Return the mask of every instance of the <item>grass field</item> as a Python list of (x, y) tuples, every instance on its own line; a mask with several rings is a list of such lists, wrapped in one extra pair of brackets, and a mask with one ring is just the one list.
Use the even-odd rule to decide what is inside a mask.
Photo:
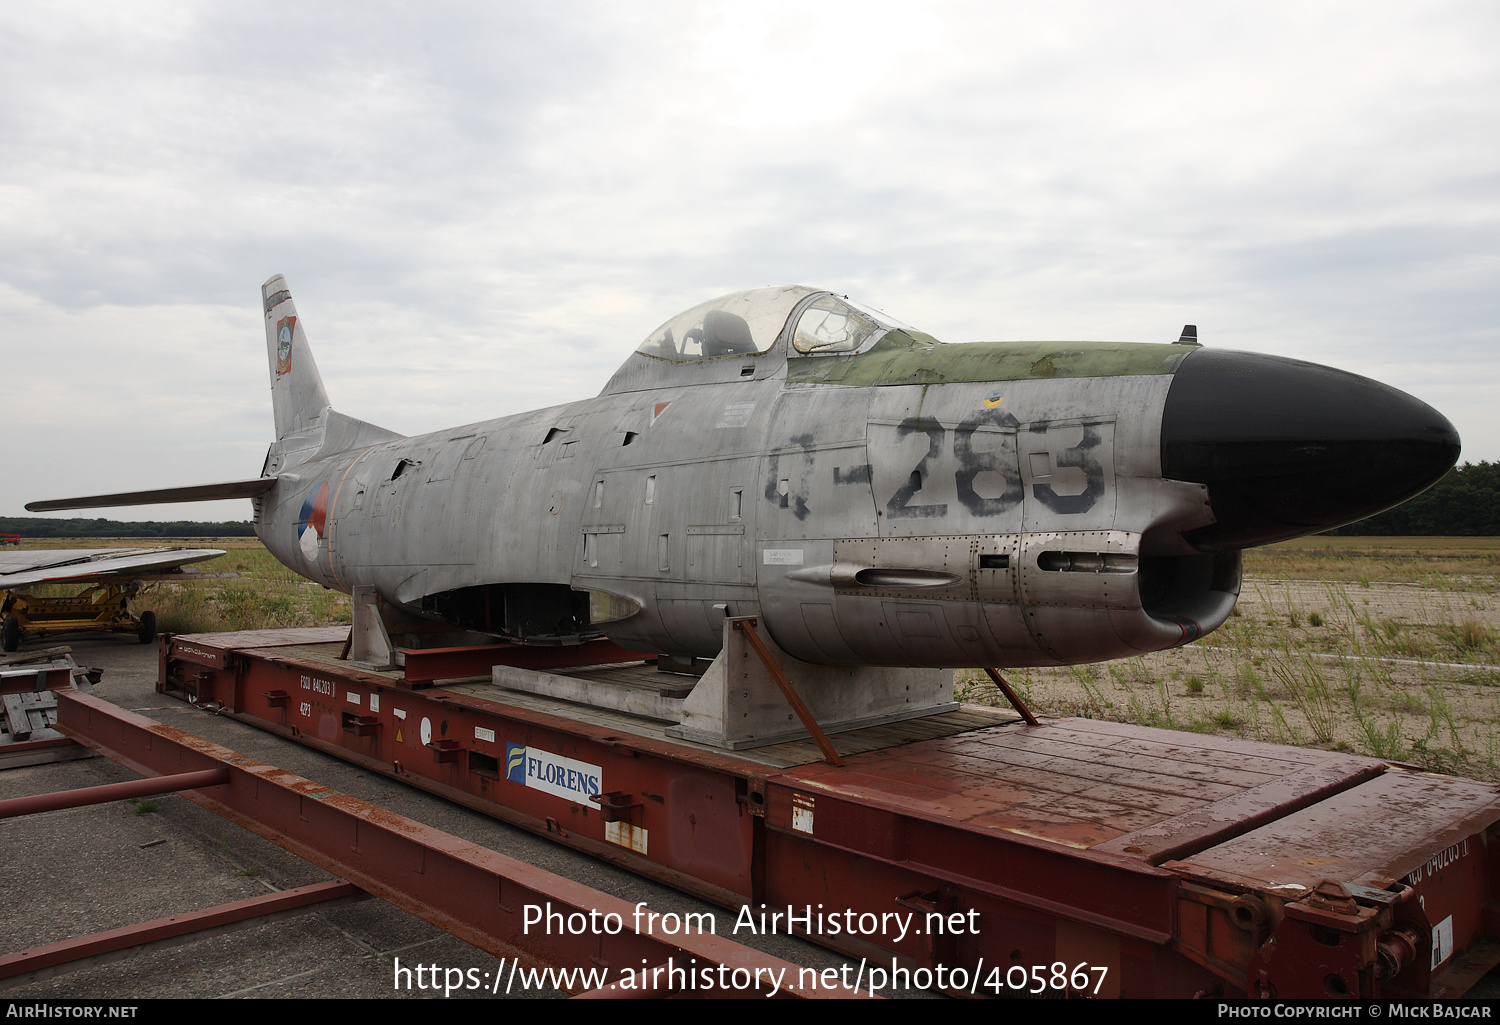
[[(1036, 710), (1355, 752), (1500, 782), (1500, 538), (1313, 538), (1247, 551), (1241, 601), (1226, 625), (1198, 643), (1172, 651), (1092, 666), (1013, 670), (1005, 675)], [(304, 580), (278, 563), (253, 537), (213, 541), (165, 539), (157, 543), (228, 549), (227, 556), (195, 567), (202, 573), (234, 572), (237, 578), (158, 585), (136, 603), (156, 611), (162, 632), (198, 632), (349, 623), (349, 597)], [(963, 700), (1001, 705), (1000, 693), (980, 671), (958, 671), (955, 682)], [(142, 547), (137, 541), (76, 541), (76, 547)]]
[(1253, 579), (1287, 579), (1354, 582), (1363, 585), (1373, 582), (1421, 584), (1441, 590), (1458, 588), (1494, 594), (1500, 591), (1500, 538), (1446, 537), (1387, 537), (1373, 538), (1313, 536), (1245, 552), (1245, 577)]
[[(1099, 665), (1010, 671), (1007, 677), (1034, 709), (1366, 754), (1449, 773), (1500, 781), (1500, 538), (1340, 538), (1312, 537), (1247, 552), (1241, 600), (1226, 626), (1186, 648)], [(1000, 705), (1004, 700), (981, 672), (960, 671), (956, 681), (964, 700)]]

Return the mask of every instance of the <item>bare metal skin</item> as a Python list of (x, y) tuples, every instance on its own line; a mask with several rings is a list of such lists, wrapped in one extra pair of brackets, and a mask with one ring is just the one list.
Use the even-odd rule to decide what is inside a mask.
[(908, 666), (1028, 666), (1098, 661), (1181, 645), (1221, 625), (1240, 590), (1240, 549), (1357, 520), (1410, 497), (1438, 480), (1458, 458), (1458, 435), (1438, 412), (1377, 382), (1293, 360), (1199, 349), (1194, 337), (1163, 345), (1095, 342), (946, 344), (827, 292), (804, 288), (765, 289), (722, 297), (674, 318), (647, 338), (596, 398), (407, 439), (331, 409), (286, 282), (276, 275), (262, 289), (277, 436), (259, 479), (29, 505), (34, 510), (253, 496), (257, 535), (287, 567), (337, 590), (373, 584), (389, 603), (430, 619), (523, 643), (568, 644), (603, 635), (634, 649), (708, 657), (720, 649), (724, 615), (759, 616), (782, 649), (808, 663)]

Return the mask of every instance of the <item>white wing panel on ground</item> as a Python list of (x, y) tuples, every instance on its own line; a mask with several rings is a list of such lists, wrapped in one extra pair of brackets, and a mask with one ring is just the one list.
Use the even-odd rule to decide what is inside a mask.
[(172, 572), (185, 565), (214, 558), (226, 554), (223, 549), (155, 548), (73, 549), (44, 550), (0, 553), (0, 590), (40, 584), (126, 578), (138, 576), (153, 576)]

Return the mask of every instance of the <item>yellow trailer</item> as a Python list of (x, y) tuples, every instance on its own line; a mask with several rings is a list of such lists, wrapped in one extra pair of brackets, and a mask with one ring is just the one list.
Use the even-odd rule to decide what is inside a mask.
[[(41, 550), (0, 554), (0, 646), (7, 652), (16, 650), (22, 640), (78, 631), (99, 631), (135, 634), (143, 644), (155, 639), (156, 623), (154, 612), (131, 613), (131, 601), (148, 585), (159, 580), (184, 577), (183, 565), (224, 555), (223, 549), (149, 548)], [(71, 596), (54, 597), (32, 594), (33, 587), (46, 584), (82, 584), (84, 589)]]
[(138, 617), (129, 611), (130, 600), (142, 590), (142, 581), (134, 580), (124, 583), (94, 583), (72, 597), (46, 597), (10, 590), (0, 591), (0, 616), (4, 616), (0, 631), (4, 651), (15, 651), (23, 638), (38, 638), (56, 634), (83, 631), (134, 633), (142, 644), (150, 643), (156, 635), (156, 619), (153, 611), (143, 611)]

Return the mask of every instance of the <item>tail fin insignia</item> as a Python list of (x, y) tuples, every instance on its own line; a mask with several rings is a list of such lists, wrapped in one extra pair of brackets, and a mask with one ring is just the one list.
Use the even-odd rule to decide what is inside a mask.
[(276, 373), (279, 378), (289, 372), (291, 368), (291, 355), (296, 318), (291, 316), (283, 318), (278, 322), (276, 331), (277, 341), (277, 362)]
[(262, 285), (273, 409), (278, 440), (320, 429), (324, 423), (329, 402), (293, 299), (283, 276), (275, 275)]

